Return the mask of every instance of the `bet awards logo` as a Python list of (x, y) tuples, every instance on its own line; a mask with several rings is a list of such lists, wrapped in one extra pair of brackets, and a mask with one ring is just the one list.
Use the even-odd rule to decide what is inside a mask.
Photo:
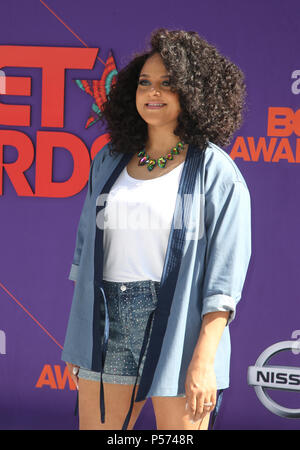
[[(270, 359), (278, 353), (283, 351), (290, 350), (296, 355), (300, 354), (299, 345), (299, 341), (282, 341), (284, 342), (279, 342), (267, 348), (258, 358), (254, 366), (250, 366), (248, 369), (248, 375), (247, 377), (248, 385), (253, 386), (258, 397), (262, 404), (273, 413), (286, 418), (300, 418), (300, 409), (291, 409), (280, 405), (273, 400), (267, 392), (267, 388), (294, 391), (300, 392), (300, 368), (296, 367), (276, 366), (267, 365)], [(294, 332), (292, 337), (296, 337)]]

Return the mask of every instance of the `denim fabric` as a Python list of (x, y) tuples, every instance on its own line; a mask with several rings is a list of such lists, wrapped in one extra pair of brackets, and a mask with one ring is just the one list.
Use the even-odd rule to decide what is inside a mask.
[[(209, 312), (229, 310), (231, 314), (228, 324), (235, 318), (236, 304), (240, 301), (251, 253), (251, 218), (250, 195), (245, 181), (237, 166), (227, 153), (213, 143), (209, 143), (204, 152), (189, 146), (178, 189), (178, 201), (176, 205), (164, 265), (149, 347), (137, 395), (137, 401), (154, 396), (173, 396), (184, 392), (185, 375), (199, 336), (203, 316)], [(103, 336), (109, 329), (108, 325), (97, 333), (94, 326), (100, 327), (98, 308), (106, 302), (101, 289), (101, 277), (94, 276), (103, 256), (103, 246), (95, 246), (97, 199), (109, 179), (111, 186), (127, 162), (126, 155), (109, 153), (109, 146), (105, 146), (95, 157), (91, 166), (87, 193), (78, 225), (75, 249), (69, 279), (76, 281), (62, 356), (62, 360), (96, 371), (101, 365), (102, 349), (98, 335)], [(229, 325), (226, 326), (219, 343), (215, 359), (215, 370), (218, 390), (229, 387), (230, 340)], [(188, 232), (182, 234), (176, 224), (182, 216)], [(190, 195), (185, 210), (182, 206), (186, 195)]]
[[(137, 375), (138, 363), (143, 340), (148, 319), (151, 312), (156, 309), (157, 299), (157, 294), (159, 289), (160, 283), (152, 280), (146, 280), (126, 282), (111, 282), (103, 279), (104, 289), (107, 299), (108, 310), (110, 323), (108, 345), (103, 372), (103, 382), (126, 384), (134, 384)], [(100, 372), (95, 372), (84, 368), (80, 368), (79, 377), (96, 380), (100, 380)], [(139, 371), (138, 382), (142, 373), (145, 357), (144, 355)], [(104, 330), (104, 315), (101, 315), (100, 327)]]
[[(156, 309), (160, 284), (158, 281), (146, 280), (127, 282), (111, 282), (103, 279), (104, 288), (107, 299), (108, 309), (110, 324), (108, 345), (103, 372), (103, 382), (110, 383), (131, 385), (140, 381), (148, 348), (148, 344), (138, 371), (138, 363), (147, 323), (150, 313)], [(223, 389), (217, 391), (217, 400), (215, 408), (211, 414), (208, 428), (213, 429), (217, 415), (220, 409), (223, 395)], [(80, 367), (78, 375), (81, 378), (100, 382), (100, 372), (93, 371), (86, 368)], [(178, 397), (185, 397), (185, 393), (175, 395)], [(101, 327), (104, 328), (104, 319), (102, 319)]]
[[(108, 301), (108, 308), (110, 324), (108, 345), (103, 372), (103, 381), (108, 383), (127, 384), (131, 385), (135, 383), (138, 369), (138, 363), (147, 323), (150, 313), (156, 309), (160, 284), (158, 281), (146, 280), (127, 282), (111, 282), (103, 279), (105, 293)], [(100, 372), (96, 372), (80, 366), (78, 377), (89, 380), (100, 381)], [(137, 383), (139, 383), (143, 369), (148, 346), (148, 344), (139, 369), (139, 374), (137, 378)], [(104, 318), (102, 317), (100, 326), (104, 328)], [(178, 396), (182, 397), (186, 394), (179, 394)]]
[(217, 391), (217, 394), (216, 405), (212, 412), (211, 411), (209, 422), (208, 429), (211, 430), (213, 429), (215, 424), (218, 413), (219, 413), (223, 398), (223, 396), (225, 389), (221, 389)]

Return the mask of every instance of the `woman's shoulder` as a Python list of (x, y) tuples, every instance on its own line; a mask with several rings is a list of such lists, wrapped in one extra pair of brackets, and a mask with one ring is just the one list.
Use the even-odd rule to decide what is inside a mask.
[(237, 165), (227, 152), (217, 145), (209, 141), (207, 146), (205, 150), (204, 159), (204, 166), (206, 185), (215, 185), (215, 183), (226, 185), (231, 185), (236, 182), (241, 182), (247, 189), (247, 185), (245, 179)]
[(94, 157), (94, 164), (97, 165), (104, 161), (107, 156), (109, 153), (109, 143), (106, 143), (103, 148), (97, 152), (95, 156)]
[(112, 149), (109, 142), (107, 143), (106, 143), (102, 149), (98, 151), (96, 155), (94, 156), (93, 163), (97, 171), (98, 170), (102, 164), (106, 164), (111, 162), (114, 158), (118, 156), (118, 154), (112, 152)]

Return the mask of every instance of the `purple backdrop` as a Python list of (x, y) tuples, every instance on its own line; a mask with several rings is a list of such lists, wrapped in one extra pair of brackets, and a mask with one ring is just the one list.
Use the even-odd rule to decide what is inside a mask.
[[(152, 30), (158, 26), (195, 30), (241, 67), (245, 74), (248, 91), (248, 107), (244, 124), (226, 150), (233, 158), (245, 177), (251, 194), (253, 217), (253, 253), (241, 301), (238, 306), (236, 319), (231, 326), (232, 344), (231, 387), (227, 390), (215, 429), (299, 429), (300, 418), (284, 418), (271, 412), (258, 399), (253, 387), (247, 384), (247, 368), (253, 365), (263, 350), (276, 343), (297, 338), (300, 327), (298, 286), (300, 245), (298, 236), (300, 223), (298, 202), (300, 186), (296, 149), (298, 135), (294, 131), (282, 141), (283, 150), (277, 152), (278, 161), (251, 154), (250, 137), (257, 143), (261, 136), (268, 145), (272, 136), (268, 136), (268, 108), (289, 108), (295, 112), (298, 108), (299, 98), (296, 79), (291, 77), (299, 67), (299, 1), (263, 0), (193, 0), (186, 2), (174, 0), (170, 3), (114, 0), (113, 4), (96, 0), (77, 1), (2, 0), (1, 4), (0, 25), (0, 45), (63, 47), (85, 47), (79, 38), (92, 48), (99, 48), (98, 56), (105, 62), (112, 48), (118, 70), (125, 65), (134, 51), (141, 51)], [(64, 364), (60, 359), (73, 292), (73, 283), (67, 279), (74, 251), (76, 228), (86, 191), (86, 186), (79, 194), (65, 198), (48, 198), (19, 195), (4, 169), (3, 176), (3, 194), (0, 198), (1, 211), (0, 308), (0, 429), (77, 429), (79, 420), (73, 416), (76, 392), (58, 379), (64, 370)], [(84, 126), (91, 110), (92, 99), (76, 86), (72, 79), (99, 79), (105, 67), (97, 58), (92, 70), (66, 70), (64, 128), (41, 128), (41, 69), (2, 66), (0, 49), (0, 66), (7, 76), (32, 77), (31, 97), (13, 96), (5, 98), (2, 103), (31, 104), (31, 124), (27, 127), (0, 125), (0, 130), (18, 130), (25, 133), (35, 146), (37, 131), (65, 131), (80, 137), (89, 149), (98, 135), (103, 133), (97, 124), (85, 130)], [(72, 159), (68, 151), (54, 151), (53, 181), (67, 180), (73, 169)], [(299, 391), (268, 390), (269, 395), (280, 404), (292, 408), (300, 408)], [(146, 403), (135, 429), (155, 429), (155, 421), (150, 398)], [(289, 351), (272, 358), (272, 365), (299, 367), (299, 353)], [(19, 156), (15, 148), (7, 145), (3, 149), (3, 163), (14, 162)], [(24, 173), (34, 192), (35, 185), (35, 163)]]

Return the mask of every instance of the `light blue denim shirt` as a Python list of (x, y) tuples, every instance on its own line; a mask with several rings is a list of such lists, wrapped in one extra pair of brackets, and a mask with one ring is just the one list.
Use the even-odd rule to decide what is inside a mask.
[[(215, 311), (230, 311), (230, 316), (219, 343), (215, 359), (215, 371), (218, 390), (229, 387), (230, 349), (230, 335), (228, 326), (235, 317), (237, 304), (241, 298), (251, 254), (251, 204), (249, 191), (246, 182), (236, 164), (223, 149), (209, 142), (204, 152), (189, 145), (180, 180), (177, 198), (163, 269), (157, 307), (154, 315), (152, 333), (148, 332), (149, 346), (135, 401), (140, 401), (153, 396), (174, 396), (185, 393), (186, 374), (199, 336), (203, 315)], [(109, 330), (106, 300), (102, 285), (101, 268), (103, 264), (103, 236), (96, 225), (97, 203), (100, 193), (108, 191), (133, 154), (110, 154), (108, 143), (94, 158), (91, 165), (87, 192), (78, 227), (75, 250), (70, 272), (69, 279), (76, 281), (63, 352), (62, 360), (93, 370), (102, 371)], [(98, 332), (101, 311), (100, 303), (105, 306), (105, 329)], [(101, 405), (104, 411), (104, 398)]]

